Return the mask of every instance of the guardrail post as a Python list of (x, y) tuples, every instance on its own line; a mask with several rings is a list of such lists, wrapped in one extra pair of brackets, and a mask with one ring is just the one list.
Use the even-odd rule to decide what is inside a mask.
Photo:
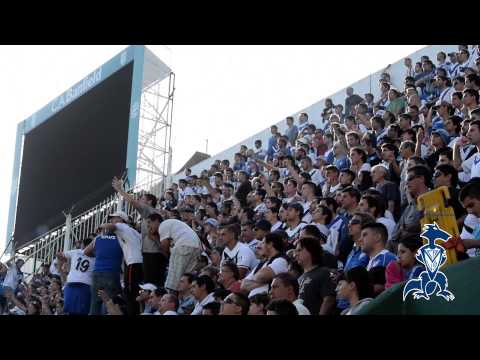
[(71, 248), (71, 238), (72, 222), (72, 218), (71, 213), (65, 215), (66, 217), (66, 225), (63, 250), (64, 252), (70, 250)]

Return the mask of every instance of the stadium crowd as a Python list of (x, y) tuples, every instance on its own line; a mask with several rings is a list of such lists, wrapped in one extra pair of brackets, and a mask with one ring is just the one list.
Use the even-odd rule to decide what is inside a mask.
[(460, 261), (480, 254), (480, 126), (480, 59), (479, 46), (460, 45), (456, 53), (439, 52), (434, 60), (423, 55), (416, 63), (406, 57), (403, 89), (393, 88), (388, 70), (383, 73), (378, 84), (381, 95), (376, 99), (373, 94), (357, 95), (352, 87), (347, 88), (345, 104), (335, 104), (328, 98), (321, 114), (302, 114), (286, 118), (287, 128), (283, 134), (273, 125), (268, 143), (257, 140), (252, 148), (242, 145), (233, 158), (217, 161), (197, 176), (187, 169), (183, 178), (166, 190), (161, 199), (147, 193), (137, 196), (124, 190), (122, 181), (113, 178), (112, 186), (136, 211), (132, 217), (118, 210), (93, 234), (65, 253), (58, 253), (55, 262), (44, 266), (28, 283), (23, 282), (22, 260), (10, 261), (1, 267), (0, 307), (3, 314), (30, 315), (139, 315), (354, 315), (386, 289), (417, 276), (424, 269), (414, 256), (422, 244), (420, 223), (423, 213), (417, 209), (416, 198), (437, 187), (447, 186), (451, 195), (451, 202), (461, 234), (456, 249)]

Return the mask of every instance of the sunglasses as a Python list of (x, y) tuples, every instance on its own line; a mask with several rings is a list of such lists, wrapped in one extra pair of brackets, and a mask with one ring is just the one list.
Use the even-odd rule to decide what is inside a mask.
[(434, 179), (435, 178), (439, 177), (443, 175), (443, 173), (439, 172), (435, 172), (433, 175)]
[(354, 225), (359, 225), (361, 224), (361, 220), (357, 219), (352, 219), (349, 223), (349, 224)]
[(231, 298), (226, 298), (224, 301), (225, 304), (233, 304), (238, 306), (238, 304)]

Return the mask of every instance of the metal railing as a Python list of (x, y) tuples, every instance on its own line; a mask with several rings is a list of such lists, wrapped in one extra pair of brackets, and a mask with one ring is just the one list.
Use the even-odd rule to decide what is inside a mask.
[[(108, 215), (117, 210), (123, 210), (129, 215), (135, 216), (135, 211), (131, 205), (123, 202), (123, 199), (118, 194), (114, 194), (109, 197), (92, 208), (73, 218), (67, 213), (65, 223), (36, 238), (25, 244), (20, 248), (15, 251), (15, 256), (18, 256), (25, 260), (25, 270), (32, 275), (38, 272), (43, 264), (48, 264), (52, 262), (59, 251), (65, 251), (73, 248), (74, 243), (87, 238), (90, 234), (95, 232), (100, 224), (107, 222)], [(137, 198), (145, 191), (151, 193), (160, 198), (163, 193), (166, 178), (162, 177), (144, 182), (126, 191)]]

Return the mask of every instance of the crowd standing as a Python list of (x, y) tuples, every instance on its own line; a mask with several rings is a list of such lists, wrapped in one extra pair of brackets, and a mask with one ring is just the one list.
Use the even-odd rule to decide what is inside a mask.
[(414, 256), (421, 244), (420, 223), (423, 213), (415, 206), (418, 197), (437, 187), (448, 186), (461, 237), (457, 255), (460, 261), (480, 254), (480, 166), (479, 46), (460, 45), (455, 53), (438, 52), (435, 60), (423, 55), (416, 64), (409, 58), (404, 59), (405, 75), (402, 88), (394, 88), (387, 70), (378, 83), (381, 95), (358, 94), (349, 86), (343, 105), (327, 99), (322, 113), (286, 117), (286, 130), (282, 135), (274, 124), (267, 144), (258, 139), (252, 148), (242, 145), (233, 158), (217, 161), (198, 175), (193, 175), (190, 169), (159, 198), (149, 193), (138, 195), (126, 192), (121, 181), (113, 178), (112, 186), (136, 211), (131, 217), (121, 210), (110, 214), (109, 221), (69, 251), (58, 253), (54, 262), (47, 264), (27, 283), (23, 280), (22, 259), (12, 260), (0, 267), (0, 313), (20, 315), (303, 315), (353, 315), (386, 289), (417, 276), (423, 269)]

